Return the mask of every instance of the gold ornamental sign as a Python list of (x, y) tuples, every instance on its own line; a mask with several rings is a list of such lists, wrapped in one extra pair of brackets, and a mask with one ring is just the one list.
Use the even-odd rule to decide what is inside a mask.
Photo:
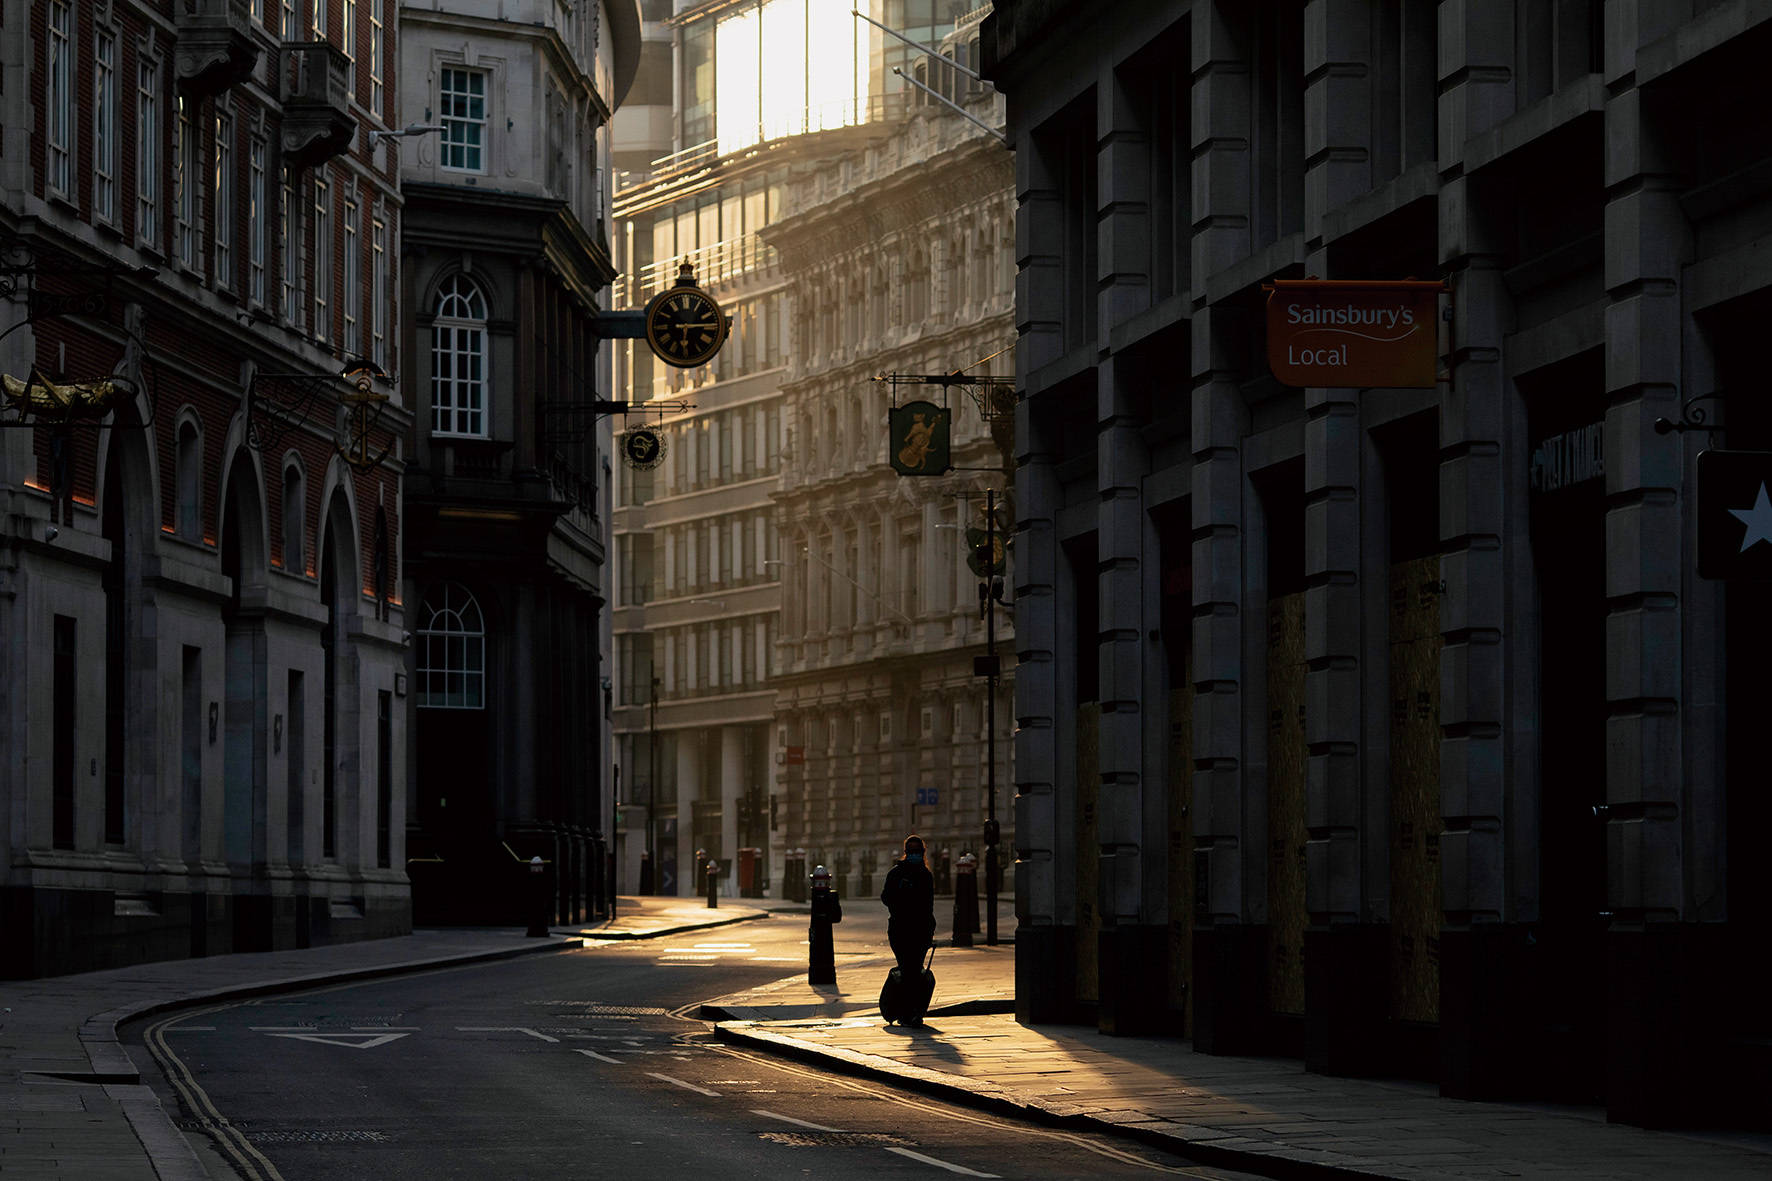
[(1268, 356), (1271, 371), (1282, 384), (1298, 387), (1369, 388), (1433, 388), (1437, 375), (1437, 301), (1447, 284), (1434, 280), (1344, 281), (1307, 279), (1275, 281), (1267, 287)]

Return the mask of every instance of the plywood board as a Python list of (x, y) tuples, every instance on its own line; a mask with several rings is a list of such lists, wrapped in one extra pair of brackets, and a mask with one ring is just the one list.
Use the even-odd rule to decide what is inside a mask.
[(1194, 887), (1194, 845), (1191, 815), (1192, 787), (1192, 726), (1194, 691), (1190, 682), (1172, 688), (1169, 697), (1167, 891), (1169, 943), (1167, 997), (1169, 1010), (1183, 1014), (1184, 1032), (1192, 1033), (1192, 936), (1196, 901)]
[(1304, 616), (1304, 595), (1300, 593), (1269, 601), (1268, 614), (1267, 716), (1268, 720), (1268, 1004), (1275, 1013), (1302, 1014), (1305, 1008), (1303, 949), (1307, 917), (1305, 894), (1306, 792)]
[(1077, 927), (1076, 972), (1077, 1002), (1091, 1005), (1099, 1001), (1099, 935), (1101, 927), (1099, 880), (1099, 819), (1100, 765), (1099, 757), (1100, 705), (1092, 703), (1080, 707), (1077, 714), (1075, 782), (1077, 787), (1075, 821)]
[[(1439, 749), (1439, 678), (1441, 643), (1437, 608), (1438, 558), (1430, 557), (1397, 564), (1391, 572), (1393, 610), (1390, 649), (1390, 873), (1391, 903), (1390, 1016), (1401, 1021), (1437, 1022), (1439, 983), (1438, 942), (1441, 920)], [(1401, 598), (1403, 610), (1394, 609)]]

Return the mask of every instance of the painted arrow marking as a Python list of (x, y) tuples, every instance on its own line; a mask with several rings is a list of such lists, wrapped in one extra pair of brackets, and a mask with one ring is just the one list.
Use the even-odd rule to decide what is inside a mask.
[(408, 1036), (405, 1032), (362, 1034), (339, 1033), (334, 1034), (283, 1032), (268, 1032), (268, 1036), (300, 1040), (357, 1049), (373, 1048)]

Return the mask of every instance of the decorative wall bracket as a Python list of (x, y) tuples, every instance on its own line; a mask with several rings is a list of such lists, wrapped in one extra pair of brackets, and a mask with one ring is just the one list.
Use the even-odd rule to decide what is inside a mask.
[(1664, 417), (1657, 417), (1652, 424), (1657, 434), (1682, 433), (1693, 430), (1703, 430), (1710, 433), (1713, 443), (1725, 428), (1723, 423), (1710, 421), (1709, 413), (1700, 403), (1708, 401), (1726, 402), (1726, 391), (1715, 391), (1696, 395), (1685, 400), (1682, 405), (1680, 418), (1677, 422)]
[(600, 418), (615, 414), (644, 413), (679, 414), (695, 408), (687, 399), (673, 399), (642, 402), (595, 399), (583, 402), (541, 402), (539, 410), (543, 425), (543, 440), (546, 445), (555, 446), (576, 442)]
[[(391, 434), (378, 449), (373, 439), (390, 399), (388, 394), (376, 388), (376, 383), (387, 381), (387, 374), (371, 360), (349, 359), (340, 371), (315, 373), (253, 373), (247, 393), (246, 433), (248, 445), (262, 454), (277, 452), (291, 430), (305, 425), (321, 430), (332, 426), (337, 453), (357, 472), (368, 472), (383, 463), (395, 444)], [(334, 418), (331, 424), (324, 420), (329, 411)], [(339, 382), (348, 383), (341, 392)]]

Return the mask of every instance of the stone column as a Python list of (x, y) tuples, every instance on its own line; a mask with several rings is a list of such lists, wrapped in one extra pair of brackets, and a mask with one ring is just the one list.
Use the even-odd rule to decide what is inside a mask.
[(1646, 39), (1667, 6), (1640, 2), (1614, 6), (1636, 11), (1607, 38), (1605, 127), (1606, 137), (1605, 285), (1611, 299), (1607, 312), (1605, 456), (1607, 571), (1607, 906), (1613, 917), (1607, 937), (1608, 1000), (1606, 1094), (1609, 1118), (1639, 1124), (1671, 1123), (1691, 1114), (1687, 1080), (1700, 1072), (1703, 1021), (1686, 999), (1705, 990), (1681, 968), (1698, 960), (1703, 929), (1686, 886), (1686, 840), (1695, 835), (1692, 793), (1698, 777), (1687, 770), (1682, 728), (1682, 595), (1685, 555), (1681, 527), (1681, 450), (1677, 438), (1653, 432), (1655, 418), (1680, 419), (1683, 262), (1691, 255), (1690, 231), (1679, 204), (1683, 183), (1661, 137), (1686, 134), (1683, 126), (1658, 127), (1633, 83), (1638, 39)]
[[(1099, 550), (1100, 718), (1098, 831), (1102, 927), (1099, 940), (1099, 1025), (1103, 1032), (1127, 1034), (1155, 1031), (1163, 1022), (1168, 935), (1165, 890), (1148, 888), (1152, 874), (1166, 882), (1166, 817), (1160, 814), (1152, 828), (1146, 796), (1154, 783), (1157, 798), (1165, 799), (1160, 776), (1147, 763), (1147, 727), (1165, 725), (1166, 717), (1145, 711), (1148, 665), (1154, 662), (1147, 637), (1159, 616), (1159, 603), (1147, 599), (1146, 543), (1149, 523), (1143, 500), (1143, 483), (1150, 470), (1150, 457), (1141, 436), (1133, 371), (1110, 356), (1098, 365), (1097, 528)], [(1112, 325), (1150, 306), (1149, 142), (1130, 93), (1112, 83), (1108, 101), (1098, 105), (1101, 268), (1098, 339), (1107, 339)]]
[(1439, 256), (1454, 288), (1450, 375), (1441, 409), (1441, 541), (1443, 574), (1441, 688), (1442, 901), (1446, 919), (1441, 941), (1441, 1090), (1452, 1097), (1496, 1095), (1516, 1068), (1507, 1040), (1513, 1027), (1503, 1005), (1504, 982), (1520, 967), (1504, 924), (1518, 919), (1514, 899), (1536, 897), (1537, 831), (1516, 811), (1515, 800), (1537, 798), (1537, 760), (1530, 740), (1509, 744), (1508, 679), (1516, 673), (1505, 625), (1509, 590), (1529, 595), (1529, 531), (1523, 495), (1508, 496), (1520, 483), (1507, 466), (1525, 437), (1524, 409), (1502, 366), (1503, 312), (1510, 305), (1498, 249), (1460, 165), (1465, 142), (1514, 112), (1513, 23), (1510, 13), (1461, 2), (1441, 6), (1439, 111), (1442, 175), (1455, 171), (1438, 192)]
[(1193, 660), (1195, 677), (1193, 815), (1197, 879), (1202, 882), (1194, 937), (1195, 1047), (1206, 1053), (1237, 1053), (1251, 1046), (1263, 994), (1260, 931), (1251, 925), (1250, 890), (1259, 898), (1263, 862), (1258, 833), (1251, 851), (1245, 829), (1243, 662), (1245, 533), (1242, 441), (1248, 430), (1248, 411), (1238, 388), (1243, 358), (1233, 344), (1246, 328), (1235, 313), (1210, 306), (1203, 279), (1249, 254), (1252, 208), (1250, 63), (1223, 9), (1201, 4), (1192, 11), (1192, 147), (1195, 228), (1192, 244), (1192, 387)]
[[(1360, 574), (1362, 549), (1360, 468), (1363, 439), (1358, 390), (1306, 389), (1305, 527), (1306, 789), (1306, 903), (1310, 924), (1305, 943), (1307, 1068), (1332, 1073), (1362, 1073), (1379, 1048), (1386, 1011), (1385, 941), (1383, 931), (1369, 926), (1363, 882), (1366, 823), (1362, 745), (1365, 709), (1360, 660), (1365, 649)], [(1371, 187), (1372, 7), (1357, 0), (1312, 0), (1305, 6), (1305, 222), (1312, 253), (1306, 272), (1329, 275), (1331, 265), (1321, 246), (1322, 216)]]

